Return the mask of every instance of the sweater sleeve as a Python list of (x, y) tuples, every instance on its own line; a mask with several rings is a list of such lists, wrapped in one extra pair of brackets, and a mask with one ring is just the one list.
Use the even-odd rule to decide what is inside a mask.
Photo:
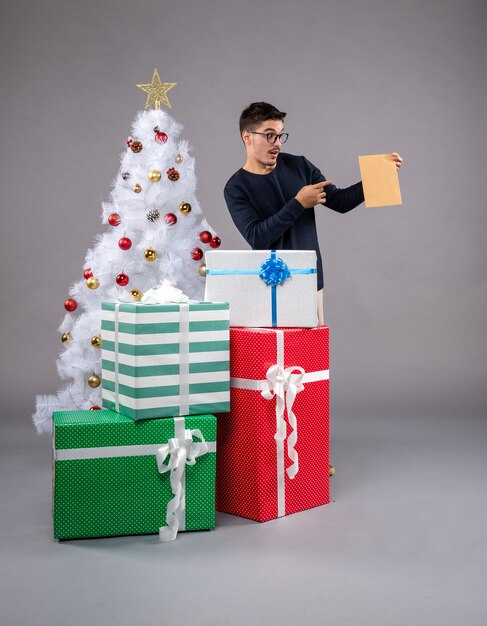
[(233, 221), (240, 232), (253, 249), (268, 249), (289, 228), (293, 225), (296, 220), (304, 211), (304, 207), (294, 197), (290, 200), (272, 216), (262, 219), (250, 200), (242, 189), (235, 185), (227, 184), (224, 190), (224, 196)]
[[(326, 207), (343, 214), (348, 212), (360, 205), (365, 200), (364, 196), (362, 182), (359, 182), (347, 188), (339, 188), (332, 184), (327, 185), (325, 189), (326, 193), (326, 201), (324, 204)], [(327, 180), (322, 172), (312, 164), (308, 162), (312, 169), (312, 184)]]

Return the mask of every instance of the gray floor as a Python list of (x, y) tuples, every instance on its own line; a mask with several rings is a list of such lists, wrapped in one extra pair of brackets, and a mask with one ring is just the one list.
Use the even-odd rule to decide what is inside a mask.
[(333, 458), (338, 470), (332, 482), (332, 504), (263, 525), (221, 514), (215, 531), (180, 534), (173, 544), (159, 544), (156, 535), (55, 543), (51, 538), (50, 501), (50, 439), (36, 436), (27, 420), (8, 420), (9, 432), (2, 431), (0, 460), (1, 482), (1, 537), (0, 622), (4, 626), (127, 625), (164, 626), (171, 624), (226, 625), (298, 625), (304, 624), (394, 626), (479, 626), (487, 624), (486, 576), (487, 572), (486, 521), (487, 508), (485, 487), (487, 422), (473, 417), (389, 416), (385, 418), (362, 416), (336, 418), (333, 425)]

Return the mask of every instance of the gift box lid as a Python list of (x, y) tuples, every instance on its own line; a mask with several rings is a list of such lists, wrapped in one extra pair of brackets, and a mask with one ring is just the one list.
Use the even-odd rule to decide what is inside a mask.
[(273, 255), (284, 260), (290, 269), (308, 269), (313, 270), (309, 274), (316, 274), (316, 270), (317, 256), (315, 250), (209, 250), (205, 252), (205, 260), (208, 268), (218, 269), (222, 269), (226, 268), (243, 270), (260, 267), (261, 264), (269, 259)]
[(178, 312), (180, 309), (180, 304), (188, 304), (191, 311), (229, 310), (229, 303), (222, 301), (218, 302), (208, 301), (190, 301), (186, 303), (168, 303), (160, 304), (132, 303), (128, 303), (109, 301), (102, 301), (101, 306), (102, 310), (114, 311), (118, 304), (118, 311), (133, 313), (139, 313)]
[[(54, 435), (54, 446), (56, 450), (82, 448), (88, 448), (129, 445), (159, 444), (167, 441), (174, 436), (174, 419), (168, 418), (135, 421), (111, 410), (79, 410), (75, 411), (62, 411), (53, 413)], [(216, 441), (216, 418), (212, 415), (185, 416), (185, 429), (200, 429), (206, 441)]]
[(278, 362), (278, 349), (277, 332), (283, 335), (283, 349), (284, 357), (282, 365), (285, 367), (300, 366), (307, 372), (329, 370), (329, 329), (326, 325), (313, 328), (283, 328), (279, 329), (234, 327), (230, 329), (231, 361), (231, 377), (254, 379), (260, 380), (265, 379), (268, 368)]

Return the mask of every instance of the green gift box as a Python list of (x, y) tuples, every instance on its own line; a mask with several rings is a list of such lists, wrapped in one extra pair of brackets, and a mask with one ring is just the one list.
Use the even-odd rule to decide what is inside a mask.
[(84, 411), (62, 411), (53, 413), (53, 516), (54, 538), (65, 539), (159, 533), (161, 541), (172, 541), (179, 530), (200, 530), (214, 528), (215, 521), (216, 418), (212, 415), (205, 415), (136, 421), (109, 410), (88, 410)]
[(154, 304), (102, 302), (102, 406), (134, 419), (169, 417), (175, 415), (196, 415), (229, 411), (230, 403), (229, 348), (229, 306), (227, 302), (194, 302), (184, 303)]

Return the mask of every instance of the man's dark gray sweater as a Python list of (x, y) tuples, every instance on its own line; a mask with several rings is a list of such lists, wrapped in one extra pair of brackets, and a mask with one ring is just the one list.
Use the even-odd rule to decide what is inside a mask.
[[(251, 173), (240, 168), (228, 181), (223, 192), (227, 205), (234, 222), (240, 232), (253, 249), (278, 249), (315, 250), (317, 254), (317, 268), (318, 290), (323, 288), (323, 269), (316, 228), (314, 208), (305, 209), (295, 197), (301, 187), (327, 180), (321, 171), (304, 157), (280, 153), (274, 170), (268, 174), (262, 175)], [(325, 187), (326, 195), (325, 207), (344, 214), (364, 202), (362, 183), (359, 182), (347, 188), (341, 189), (332, 184)]]

